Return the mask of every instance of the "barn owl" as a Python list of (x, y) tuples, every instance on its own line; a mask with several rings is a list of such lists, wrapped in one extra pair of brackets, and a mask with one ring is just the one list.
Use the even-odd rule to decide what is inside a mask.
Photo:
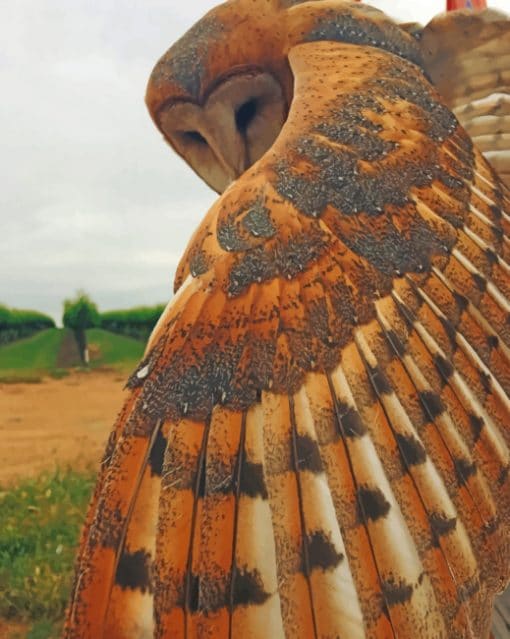
[[(509, 98), (487, 98), (501, 81), (500, 93), (508, 90), (509, 22), (493, 12), (439, 18), (426, 28), (400, 26), (369, 6), (338, 0), (232, 0), (212, 10), (161, 58), (150, 77), (146, 98), (150, 114), (165, 139), (220, 196), (190, 240), (177, 272), (175, 294), (151, 336), (144, 359), (129, 380), (131, 392), (110, 437), (83, 534), (65, 633), (67, 639), (196, 638), (487, 639), (493, 601), (509, 579), (510, 472), (510, 192), (449, 108), (455, 108), (468, 127), (486, 125), (484, 108), (505, 125)], [(487, 91), (468, 107), (468, 88)], [(498, 49), (499, 55), (478, 64), (479, 44), (484, 54)]]

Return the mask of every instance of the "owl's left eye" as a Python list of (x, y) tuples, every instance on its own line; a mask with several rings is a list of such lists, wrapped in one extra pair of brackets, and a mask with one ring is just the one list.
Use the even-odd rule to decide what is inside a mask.
[(237, 128), (241, 133), (245, 132), (250, 124), (253, 120), (257, 112), (258, 103), (256, 99), (252, 98), (244, 103), (237, 109), (236, 114), (236, 124)]

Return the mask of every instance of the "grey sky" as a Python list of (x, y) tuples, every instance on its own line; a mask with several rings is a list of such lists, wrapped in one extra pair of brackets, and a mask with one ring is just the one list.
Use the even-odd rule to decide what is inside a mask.
[[(3, 4), (0, 13), (0, 85), (3, 89), (0, 104), (0, 164), (3, 183), (0, 192), (0, 301), (12, 306), (41, 309), (60, 319), (62, 299), (82, 287), (90, 293), (102, 310), (167, 301), (171, 297), (174, 270), (192, 232), (216, 197), (163, 143), (146, 112), (143, 100), (146, 81), (154, 62), (183, 32), (217, 2), (210, 0), (18, 0)], [(443, 1), (374, 0), (370, 3), (403, 20), (426, 21), (445, 6)], [(510, 0), (498, 0), (489, 4), (510, 10)]]

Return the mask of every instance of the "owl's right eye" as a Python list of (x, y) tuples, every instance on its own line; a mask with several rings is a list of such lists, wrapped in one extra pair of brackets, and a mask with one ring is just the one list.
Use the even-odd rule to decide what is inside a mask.
[(184, 131), (183, 135), (187, 141), (190, 141), (201, 144), (207, 144), (207, 142), (205, 138), (197, 131)]

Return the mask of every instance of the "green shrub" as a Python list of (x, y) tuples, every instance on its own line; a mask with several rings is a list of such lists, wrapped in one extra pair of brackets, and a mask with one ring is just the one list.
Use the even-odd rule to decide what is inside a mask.
[(10, 342), (30, 336), (42, 330), (55, 327), (55, 323), (53, 319), (47, 315), (36, 311), (13, 309), (0, 304), (0, 344), (4, 344)]
[(126, 310), (118, 310), (106, 312), (101, 314), (101, 327), (105, 330), (135, 338), (141, 340), (146, 341), (153, 329), (165, 308), (165, 305), (158, 305), (151, 307), (138, 307)]
[(74, 299), (68, 299), (64, 301), (63, 326), (72, 329), (74, 332), (81, 358), (84, 363), (88, 363), (88, 357), (86, 335), (86, 329), (97, 327), (100, 323), (100, 316), (96, 305), (84, 291), (79, 291)]

